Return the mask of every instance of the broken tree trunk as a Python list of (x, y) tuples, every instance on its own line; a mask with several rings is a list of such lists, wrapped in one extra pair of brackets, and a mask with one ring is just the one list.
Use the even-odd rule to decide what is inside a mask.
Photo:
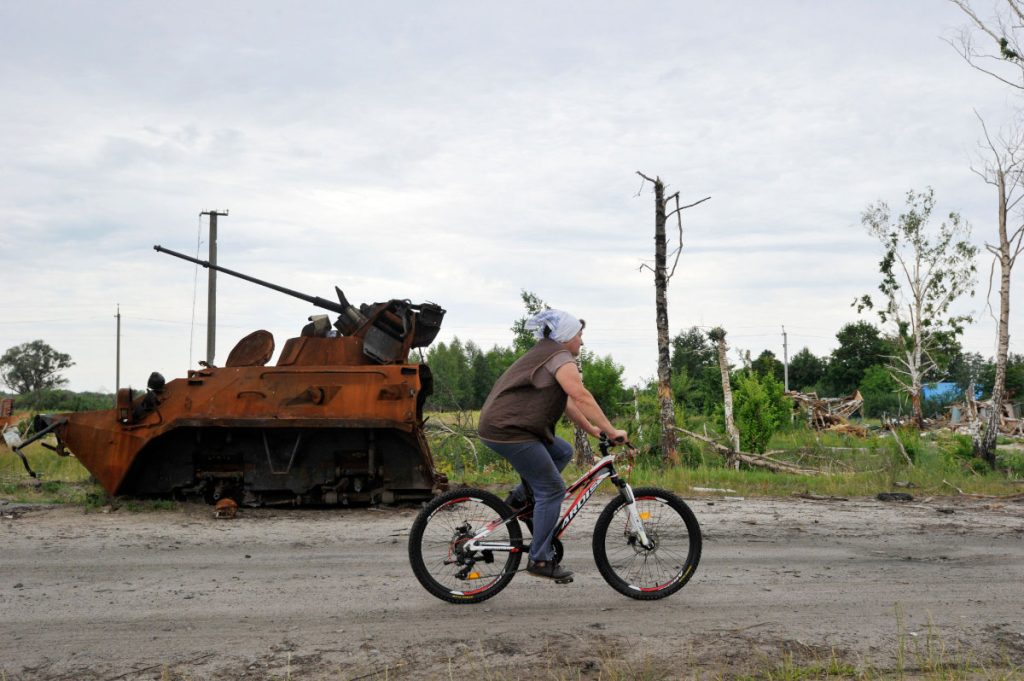
[[(667, 199), (664, 195), (665, 186), (659, 177), (651, 178), (638, 171), (638, 175), (655, 186), (655, 268), (643, 265), (654, 272), (656, 295), (656, 317), (658, 352), (658, 397), (660, 410), (662, 458), (672, 465), (679, 464), (675, 426), (675, 406), (671, 386), (671, 369), (669, 349), (669, 330), (667, 296), (668, 284), (674, 273), (682, 251), (682, 211), (709, 200), (710, 196), (688, 205), (680, 205), (680, 195), (678, 191)], [(674, 261), (670, 270), (667, 265), (666, 221), (671, 216), (675, 216), (678, 229), (678, 245), (674, 252)], [(669, 201), (675, 201), (675, 209), (666, 214), (666, 206)]]
[(992, 469), (996, 469), (996, 437), (1000, 429), (1000, 408), (1003, 402), (1004, 396), (1009, 340), (1008, 326), (1011, 271), (1016, 257), (1020, 252), (1020, 242), (1018, 237), (1016, 249), (1012, 249), (1007, 234), (1007, 189), (1005, 173), (1001, 167), (997, 173), (997, 186), (999, 193), (999, 212), (998, 217), (999, 249), (989, 248), (1000, 263), (1000, 309), (995, 374), (991, 399), (994, 406), (988, 420), (987, 426), (981, 438), (980, 454)]
[(726, 332), (721, 327), (717, 327), (708, 332), (709, 338), (716, 343), (721, 373), (724, 402), (724, 413), (726, 429), (735, 452), (740, 452), (740, 435), (733, 418), (733, 406), (728, 364), (726, 354), (727, 347), (725, 342)]
[(667, 271), (667, 251), (665, 227), (666, 223), (664, 185), (660, 178), (653, 179), (655, 198), (655, 261), (654, 274), (656, 294), (656, 316), (658, 359), (658, 397), (660, 409), (662, 458), (673, 466), (679, 463), (676, 437), (673, 429), (675, 425), (675, 407), (671, 389), (671, 368), (669, 350), (669, 331), (667, 297), (668, 276)]

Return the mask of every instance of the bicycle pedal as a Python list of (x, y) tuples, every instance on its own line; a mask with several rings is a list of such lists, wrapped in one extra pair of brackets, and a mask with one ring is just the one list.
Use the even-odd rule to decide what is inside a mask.
[(556, 584), (568, 584), (573, 582), (573, 577), (566, 577), (568, 578), (559, 579), (555, 579), (554, 582)]

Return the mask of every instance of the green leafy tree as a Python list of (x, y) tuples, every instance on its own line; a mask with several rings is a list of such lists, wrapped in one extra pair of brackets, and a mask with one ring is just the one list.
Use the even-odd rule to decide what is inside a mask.
[(521, 298), (527, 313), (524, 317), (517, 319), (511, 328), (513, 335), (513, 348), (519, 357), (535, 345), (537, 341), (532, 332), (526, 329), (526, 324), (529, 319), (543, 310), (550, 309), (550, 306), (533, 293), (522, 289)]
[(839, 345), (831, 354), (825, 373), (824, 382), (828, 392), (834, 396), (851, 394), (858, 388), (867, 369), (874, 365), (885, 362), (886, 356), (892, 354), (892, 346), (882, 337), (878, 328), (866, 321), (859, 321), (844, 325), (836, 335)]
[(952, 380), (952, 372), (960, 371), (965, 361), (963, 349), (958, 337), (949, 331), (939, 331), (932, 334), (931, 339), (932, 344), (930, 354), (934, 362), (933, 370), (925, 377), (926, 382), (932, 382)]
[(17, 394), (24, 395), (65, 385), (67, 381), (59, 372), (74, 365), (70, 355), (58, 352), (42, 340), (35, 340), (8, 349), (0, 359), (0, 379)]
[(741, 371), (736, 376), (736, 388), (734, 392), (736, 423), (740, 433), (740, 445), (742, 450), (762, 453), (766, 451), (771, 438), (787, 421), (792, 408), (790, 401), (785, 397), (783, 385), (770, 375), (762, 375), (755, 372)]
[(721, 378), (718, 364), (717, 349), (710, 341), (706, 333), (695, 326), (676, 335), (671, 342), (672, 391), (675, 402), (692, 414), (712, 414), (716, 405), (722, 404)]
[(827, 366), (827, 361), (813, 354), (808, 347), (804, 347), (790, 359), (789, 368), (789, 380), (791, 388), (799, 391), (814, 390), (824, 377)]
[(610, 355), (600, 357), (584, 348), (580, 354), (583, 382), (610, 419), (623, 413), (631, 399), (622, 382), (624, 367), (614, 362)]
[(955, 382), (960, 391), (967, 392), (972, 384), (977, 388), (982, 387), (982, 376), (985, 372), (988, 364), (980, 353), (963, 353), (951, 363), (947, 371), (949, 380)]
[(784, 366), (782, 362), (777, 359), (773, 352), (769, 350), (764, 350), (751, 364), (752, 370), (763, 376), (771, 376), (779, 382), (783, 382), (784, 378)]
[[(1024, 355), (1018, 354), (1010, 354), (1007, 360), (1005, 372), (1005, 385), (1004, 400), (1013, 402), (1024, 400)], [(990, 396), (992, 392), (995, 378), (996, 366), (994, 362), (988, 362), (981, 371), (979, 378), (979, 385), (986, 396)]]
[(496, 345), (486, 352), (482, 352), (473, 345), (475, 352), (470, 358), (471, 379), (473, 399), (471, 408), (478, 409), (482, 406), (494, 384), (500, 376), (516, 359), (516, 354), (512, 349)]
[(705, 367), (710, 366), (717, 367), (717, 355), (715, 347), (709, 340), (705, 332), (696, 326), (677, 334), (671, 341), (671, 367), (674, 374), (685, 371), (691, 377), (699, 376)]
[[(878, 288), (882, 295), (880, 307), (875, 308), (881, 321), (892, 328), (897, 347), (888, 364), (890, 371), (910, 398), (914, 417), (919, 427), (923, 427), (922, 385), (926, 378), (938, 365), (932, 354), (940, 331), (957, 336), (970, 317), (951, 313), (949, 308), (962, 294), (974, 295), (976, 248), (969, 241), (970, 227), (954, 212), (934, 230), (929, 224), (934, 205), (934, 193), (930, 187), (922, 192), (909, 191), (906, 196), (906, 211), (894, 219), (887, 204), (881, 201), (867, 208), (862, 216), (862, 222), (870, 234), (879, 240), (883, 248), (883, 256), (879, 266), (882, 280)], [(871, 296), (866, 295), (854, 302), (858, 312), (875, 307)]]
[(430, 399), (431, 408), (445, 410), (458, 410), (473, 408), (473, 385), (470, 364), (461, 341), (456, 337), (448, 344), (442, 342), (430, 347), (426, 358), (434, 379), (434, 392)]
[(860, 384), (859, 389), (864, 400), (864, 404), (862, 410), (865, 417), (872, 418), (878, 418), (884, 415), (893, 416), (903, 413), (906, 409), (906, 400), (900, 391), (900, 387), (885, 365), (879, 364), (870, 367), (866, 370)]

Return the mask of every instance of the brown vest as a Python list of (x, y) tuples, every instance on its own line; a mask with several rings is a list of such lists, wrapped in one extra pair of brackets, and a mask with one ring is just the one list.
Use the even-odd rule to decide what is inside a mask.
[(562, 344), (550, 339), (543, 339), (510, 366), (494, 385), (480, 413), (478, 431), (479, 437), (496, 442), (520, 442), (538, 440), (548, 443), (553, 442), (555, 425), (565, 410), (568, 396), (557, 382), (540, 389), (534, 383), (534, 375), (550, 359), (559, 352), (568, 352)]

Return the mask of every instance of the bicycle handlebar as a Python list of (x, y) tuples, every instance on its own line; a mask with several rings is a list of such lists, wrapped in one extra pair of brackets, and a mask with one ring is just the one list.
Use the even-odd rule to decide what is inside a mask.
[(613, 446), (624, 445), (630, 450), (635, 450), (636, 448), (625, 437), (614, 441), (609, 438), (607, 433), (602, 431), (599, 435), (599, 446), (602, 456), (609, 456), (609, 448)]

